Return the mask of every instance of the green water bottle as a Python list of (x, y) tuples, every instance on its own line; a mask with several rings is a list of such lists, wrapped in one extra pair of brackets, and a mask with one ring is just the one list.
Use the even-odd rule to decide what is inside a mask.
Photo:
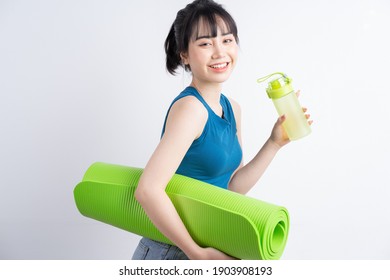
[(269, 98), (271, 98), (280, 117), (283, 113), (286, 117), (285, 121), (282, 124), (290, 140), (296, 140), (301, 138), (311, 133), (311, 128), (307, 120), (300, 104), (298, 100), (297, 96), (292, 87), (292, 79), (288, 77), (283, 73), (277, 72), (258, 79), (257, 82), (260, 83), (265, 81), (273, 77), (268, 84), (266, 91)]

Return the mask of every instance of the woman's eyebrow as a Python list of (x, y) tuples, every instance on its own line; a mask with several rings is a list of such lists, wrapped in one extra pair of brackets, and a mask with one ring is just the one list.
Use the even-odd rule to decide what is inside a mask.
[(209, 39), (217, 36), (206, 35), (202, 35), (204, 36), (197, 36), (195, 39), (195, 41), (202, 39)]
[[(195, 38), (195, 41), (202, 39), (208, 39), (217, 37), (218, 36), (205, 35), (201, 35), (203, 36), (199, 36)], [(233, 32), (229, 32), (221, 34), (222, 36), (231, 35), (232, 33)]]

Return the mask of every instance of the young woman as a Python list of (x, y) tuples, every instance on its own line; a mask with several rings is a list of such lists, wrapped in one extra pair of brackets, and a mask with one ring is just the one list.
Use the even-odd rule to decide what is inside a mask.
[(238, 34), (236, 25), (230, 14), (220, 5), (211, 0), (196, 0), (178, 12), (165, 43), (167, 70), (173, 75), (178, 67), (183, 67), (192, 73), (192, 83), (173, 100), (166, 117), (160, 142), (146, 166), (138, 184), (135, 195), (154, 225), (170, 240), (177, 246), (173, 246), (142, 237), (132, 259), (231, 259), (233, 258), (214, 248), (203, 248), (196, 244), (188, 232), (169, 198), (165, 192), (165, 188), (172, 176), (176, 173), (190, 177), (233, 191), (245, 194), (255, 185), (279, 149), (289, 141), (281, 125), (286, 117), (280, 117), (275, 124), (269, 138), (253, 159), (245, 165), (242, 161), (241, 138), (241, 114), (239, 105), (221, 93), (223, 84), (230, 76), (237, 62), (238, 45)]

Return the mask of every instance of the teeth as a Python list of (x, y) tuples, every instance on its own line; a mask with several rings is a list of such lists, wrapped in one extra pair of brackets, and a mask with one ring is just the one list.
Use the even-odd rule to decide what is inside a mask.
[(227, 63), (223, 63), (221, 64), (211, 65), (210, 67), (218, 69), (223, 68), (227, 66)]

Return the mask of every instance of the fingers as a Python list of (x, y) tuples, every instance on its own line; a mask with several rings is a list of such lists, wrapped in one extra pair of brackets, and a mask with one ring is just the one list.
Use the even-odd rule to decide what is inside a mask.
[[(286, 120), (286, 115), (284, 114), (280, 116), (277, 121), (280, 125), (281, 124)], [(306, 119), (308, 120), (308, 124), (311, 125), (313, 122), (313, 120), (309, 120), (311, 116), (310, 114), (304, 114)], [(302, 111), (305, 113), (307, 112), (307, 108), (306, 107), (302, 107)]]
[(282, 123), (286, 120), (286, 115), (284, 114), (282, 115), (278, 118), (277, 122), (281, 124)]
[(298, 97), (300, 96), (300, 90), (296, 91), (297, 98)]
[(312, 115), (308, 114), (305, 114), (306, 119), (310, 121), (308, 121), (309, 126), (310, 125), (313, 123), (313, 120), (309, 120), (310, 116)]
[[(313, 120), (310, 120), (308, 119), (312, 116), (309, 114), (305, 114), (305, 116), (306, 119), (309, 120), (308, 123), (310, 126), (313, 122)], [(302, 106), (302, 111), (305, 113), (307, 112), (307, 108), (303, 107)]]

